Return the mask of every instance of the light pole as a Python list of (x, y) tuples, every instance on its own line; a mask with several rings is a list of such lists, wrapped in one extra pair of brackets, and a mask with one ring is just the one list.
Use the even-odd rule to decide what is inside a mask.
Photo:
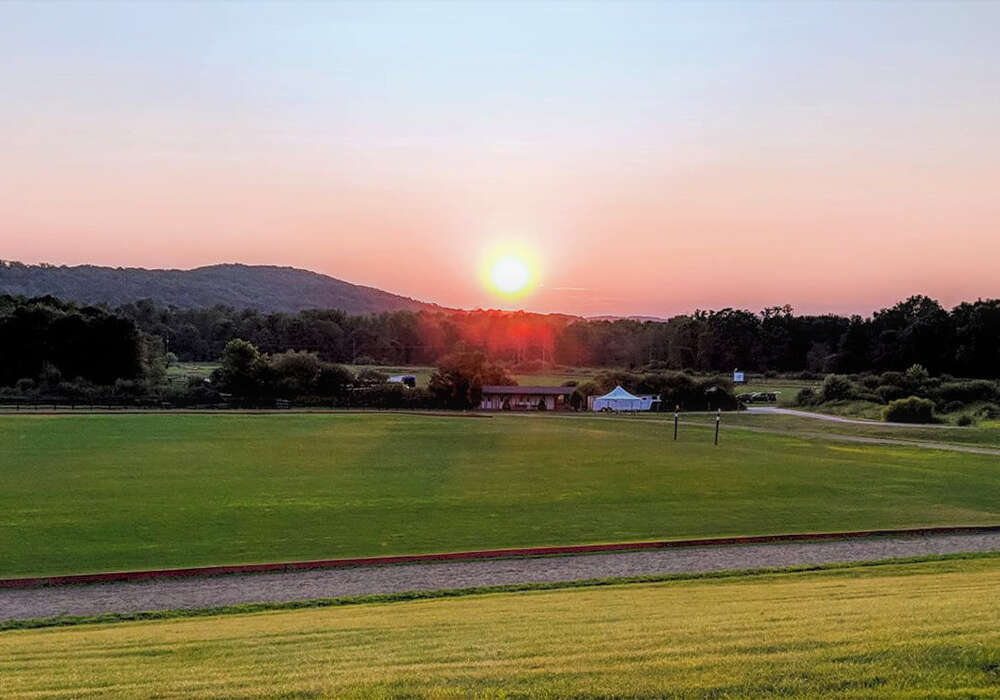
[(673, 438), (675, 442), (678, 437), (678, 430), (679, 408), (679, 404), (676, 404), (674, 414), (674, 427)]
[(719, 433), (721, 418), (721, 407), (717, 411), (715, 427), (715, 432), (714, 443), (717, 447), (719, 439)]

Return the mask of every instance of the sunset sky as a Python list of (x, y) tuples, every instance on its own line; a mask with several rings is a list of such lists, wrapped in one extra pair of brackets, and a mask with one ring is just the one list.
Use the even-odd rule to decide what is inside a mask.
[[(665, 316), (700, 308), (793, 305), (799, 312), (870, 312), (911, 294), (927, 293), (946, 304), (1000, 294), (1000, 2), (937, 3), (368, 3), (0, 4), (0, 258), (29, 262), (187, 268), (224, 261), (297, 266), (448, 306)], [(517, 298), (501, 298), (483, 282), (483, 261), (499, 247), (528, 252), (533, 291)]]

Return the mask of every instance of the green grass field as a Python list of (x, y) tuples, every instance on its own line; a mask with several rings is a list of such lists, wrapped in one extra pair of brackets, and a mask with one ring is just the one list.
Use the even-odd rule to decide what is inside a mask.
[(885, 446), (857, 445), (731, 429), (714, 448), (709, 427), (683, 427), (681, 442), (671, 442), (666, 421), (604, 417), (508, 416), (477, 418), (355, 414), (191, 415), (135, 415), (0, 416), (0, 576), (48, 574), (489, 548), (706, 536), (960, 524), (994, 524), (1000, 521), (1000, 474), (995, 456)]
[(996, 697), (1000, 690), (1000, 559), (995, 557), (815, 572), (521, 593), (202, 618), (0, 632), (0, 697), (20, 698), (56, 695), (76, 697), (648, 697)]
[(184, 362), (180, 363), (176, 363), (167, 368), (167, 376), (170, 381), (186, 381), (190, 378), (195, 378), (202, 379), (206, 378), (216, 369), (221, 365), (217, 362)]

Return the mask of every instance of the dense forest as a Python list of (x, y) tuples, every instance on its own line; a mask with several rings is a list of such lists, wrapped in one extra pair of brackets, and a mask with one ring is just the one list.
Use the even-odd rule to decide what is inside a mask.
[(28, 299), (0, 295), (0, 386), (29, 386), (41, 381), (53, 386), (72, 381), (81, 381), (96, 385), (112, 385), (124, 382), (156, 382), (162, 379), (165, 361), (162, 339), (142, 332), (131, 319), (104, 308), (82, 307), (51, 297)]
[(548, 365), (674, 369), (690, 369), (702, 372), (728, 372), (735, 368), (756, 372), (852, 373), (866, 371), (901, 371), (919, 363), (933, 373), (972, 377), (997, 377), (1000, 366), (1000, 299), (961, 303), (949, 312), (929, 297), (915, 296), (865, 318), (830, 315), (796, 315), (790, 307), (774, 307), (755, 313), (745, 310), (698, 311), (662, 322), (625, 320), (587, 320), (569, 316), (487, 311), (406, 311), (358, 316), (336, 311), (305, 311), (295, 314), (265, 314), (226, 307), (192, 310), (169, 308), (147, 301), (124, 305), (116, 312), (133, 321), (143, 332), (163, 338), (169, 351), (182, 360), (216, 360), (229, 340), (242, 337), (269, 354), (286, 350), (312, 351), (328, 362), (405, 365), (431, 364), (458, 347), (480, 350), (493, 360), (526, 369)]
[[(115, 395), (140, 394), (164, 385), (166, 366), (174, 360), (217, 361), (237, 339), (253, 350), (244, 376), (253, 377), (254, 395), (261, 399), (297, 395), (294, 387), (340, 387), (379, 383), (337, 369), (344, 364), (439, 364), (468, 352), (480, 357), (476, 372), (529, 371), (555, 365), (587, 366), (657, 374), (643, 390), (654, 391), (680, 379), (667, 377), (668, 370), (690, 370), (702, 374), (725, 374), (737, 367), (752, 372), (807, 373), (812, 375), (902, 372), (918, 364), (933, 376), (996, 378), (1000, 359), (1000, 299), (963, 303), (948, 311), (927, 297), (915, 296), (869, 317), (796, 316), (789, 307), (767, 309), (758, 314), (742, 310), (699, 311), (665, 321), (587, 320), (567, 316), (483, 311), (457, 312), (429, 311), (352, 315), (337, 311), (305, 311), (293, 314), (240, 311), (221, 306), (197, 310), (170, 308), (146, 300), (118, 307), (80, 306), (51, 297), (32, 298), (1, 296), (0, 301), (0, 386), (15, 387), (18, 392), (67, 396), (96, 391), (95, 387), (114, 387)], [(898, 381), (892, 378), (884, 391), (873, 385), (867, 392), (893, 394)]]

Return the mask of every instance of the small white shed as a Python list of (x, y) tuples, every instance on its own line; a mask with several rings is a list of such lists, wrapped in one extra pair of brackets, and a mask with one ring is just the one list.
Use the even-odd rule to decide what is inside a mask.
[(613, 391), (592, 400), (592, 411), (649, 411), (654, 403), (659, 402), (659, 398), (651, 395), (635, 396), (619, 385)]

